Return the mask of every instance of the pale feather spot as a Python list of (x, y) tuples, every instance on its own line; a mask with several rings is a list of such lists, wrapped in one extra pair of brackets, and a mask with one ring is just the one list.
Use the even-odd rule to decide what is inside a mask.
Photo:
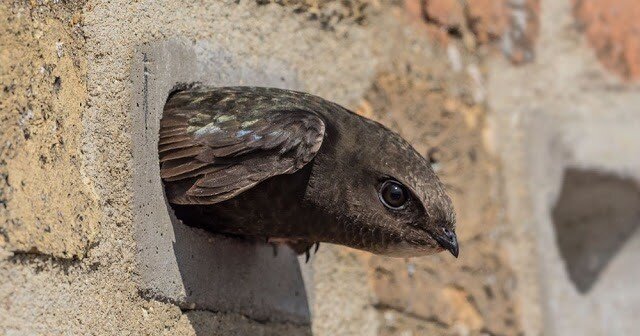
[(259, 121), (259, 119), (256, 119), (252, 120), (246, 121), (241, 124), (241, 127), (245, 128), (250, 126), (254, 124)]
[(236, 116), (232, 115), (221, 115), (217, 117), (216, 116), (216, 121), (219, 122), (225, 122), (233, 120), (237, 119), (236, 118)]
[(221, 129), (212, 122), (200, 128), (195, 131), (195, 136), (199, 137), (203, 136), (207, 134), (215, 133), (221, 131)]
[(193, 117), (189, 119), (189, 123), (193, 124), (198, 123), (203, 123), (208, 121), (211, 120), (212, 117), (209, 115), (201, 113), (198, 113)]
[(236, 137), (239, 138), (244, 136), (253, 132), (254, 131), (248, 130), (241, 130), (236, 133)]
[(190, 104), (192, 105), (195, 104), (202, 102), (208, 99), (209, 99), (209, 97), (205, 95), (206, 96), (202, 96), (198, 98), (191, 100)]

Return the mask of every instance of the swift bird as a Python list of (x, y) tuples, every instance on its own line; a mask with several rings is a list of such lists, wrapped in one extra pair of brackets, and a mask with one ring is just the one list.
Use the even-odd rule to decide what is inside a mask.
[(167, 102), (161, 122), (159, 145), (161, 173), (168, 201), (172, 204), (177, 216), (186, 223), (212, 232), (260, 238), (287, 243), (299, 253), (308, 252), (314, 243), (324, 242), (338, 244), (379, 254), (400, 257), (420, 256), (447, 250), (457, 257), (459, 250), (455, 230), (455, 215), (450, 198), (427, 160), (400, 136), (378, 123), (360, 116), (336, 104), (310, 94), (273, 88), (251, 87), (221, 87), (194, 86), (171, 94)]

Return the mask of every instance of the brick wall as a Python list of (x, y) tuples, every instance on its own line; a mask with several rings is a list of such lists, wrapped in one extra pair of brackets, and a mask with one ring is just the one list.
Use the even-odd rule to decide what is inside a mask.
[[(598, 292), (636, 294), (631, 288), (610, 287), (625, 272), (616, 272), (615, 257), (595, 282), (593, 293), (579, 293), (566, 273), (549, 213), (562, 184), (562, 170), (571, 165), (629, 175), (638, 170), (636, 128), (638, 61), (636, 6), (634, 0), (609, 1), (497, 0), (219, 1), (206, 3), (99, 1), (20, 1), (0, 3), (0, 334), (104, 334), (425, 335), (560, 335), (576, 329), (597, 334), (604, 326), (597, 321), (614, 321), (620, 335), (634, 322), (625, 314), (614, 314), (616, 305), (633, 312), (637, 302)], [(326, 244), (301, 270), (311, 318), (307, 323), (258, 318), (227, 305), (222, 309), (153, 296), (146, 292), (139, 261), (140, 239), (134, 199), (141, 197), (134, 183), (136, 128), (131, 126), (133, 97), (141, 90), (132, 78), (142, 47), (163, 43), (176, 40), (205, 55), (232, 55), (252, 69), (287, 69), (287, 78), (299, 88), (337, 102), (395, 129), (429, 159), (452, 195), (457, 212), (461, 254), (457, 260), (446, 254), (414, 259), (393, 259)], [(193, 280), (206, 293), (209, 281)], [(185, 284), (176, 282), (176, 292), (184, 291)], [(179, 263), (184, 256), (165, 254)], [(224, 301), (233, 304), (233, 292)]]

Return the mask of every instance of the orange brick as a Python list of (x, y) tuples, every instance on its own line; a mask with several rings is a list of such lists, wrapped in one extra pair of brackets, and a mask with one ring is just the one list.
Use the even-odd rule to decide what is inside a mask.
[(469, 27), (476, 36), (479, 43), (486, 43), (492, 40), (499, 39), (506, 30), (509, 23), (509, 15), (505, 1), (506, 0), (474, 0), (468, 2)]
[(606, 68), (628, 80), (640, 78), (640, 40), (637, 35), (640, 30), (640, 3), (636, 0), (612, 0), (608, 1), (592, 0), (574, 0), (574, 14), (582, 26), (590, 45), (594, 48), (598, 58)]
[(465, 21), (464, 8), (459, 0), (425, 0), (423, 6), (424, 13), (427, 18), (441, 25), (446, 28), (461, 27), (463, 26)]

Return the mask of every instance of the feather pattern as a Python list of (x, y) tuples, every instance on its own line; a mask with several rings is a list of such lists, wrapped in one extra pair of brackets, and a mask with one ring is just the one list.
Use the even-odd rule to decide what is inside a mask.
[[(203, 89), (197, 87), (173, 94), (167, 102), (160, 129), (159, 150), (161, 166), (161, 177), (167, 182), (176, 184), (168, 194), (169, 201), (176, 204), (215, 204), (229, 199), (273, 176), (293, 173), (311, 161), (321, 146), (325, 133), (325, 125), (321, 117), (312, 110), (314, 97), (290, 91), (290, 97), (279, 92), (278, 96), (266, 94), (271, 89), (259, 88), (252, 90), (235, 88)], [(301, 97), (311, 99), (312, 104), (300, 104)]]

